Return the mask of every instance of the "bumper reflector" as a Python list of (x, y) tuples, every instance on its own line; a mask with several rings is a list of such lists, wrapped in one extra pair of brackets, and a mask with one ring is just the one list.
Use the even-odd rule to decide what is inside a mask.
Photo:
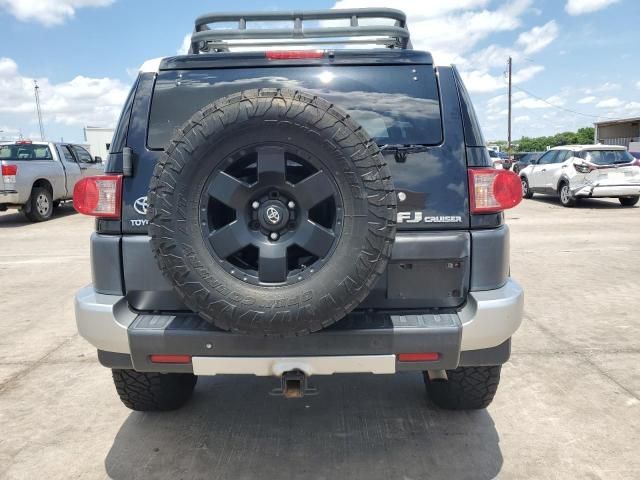
[(425, 352), (423, 353), (402, 353), (397, 355), (397, 359), (401, 362), (414, 362), (433, 361), (437, 361), (440, 357), (439, 353), (435, 352)]
[(191, 355), (180, 355), (158, 354), (154, 354), (149, 357), (152, 363), (177, 364), (187, 364), (191, 363)]

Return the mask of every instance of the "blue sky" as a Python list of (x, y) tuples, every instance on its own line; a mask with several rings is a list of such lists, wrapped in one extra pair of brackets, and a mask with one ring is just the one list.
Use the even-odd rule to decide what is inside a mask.
[[(396, 0), (391, 6), (407, 11), (414, 47), (431, 51), (438, 64), (456, 63), (462, 72), (488, 139), (506, 139), (506, 86), (503, 75), (508, 55), (514, 56), (514, 138), (554, 133), (592, 124), (597, 119), (640, 116), (640, 63), (638, 59), (640, 4), (637, 0), (431, 0), (414, 1)], [(25, 137), (36, 137), (37, 127), (33, 97), (33, 78), (40, 83), (46, 134), (51, 139), (82, 140), (82, 126), (113, 126), (138, 67), (146, 59), (177, 54), (196, 16), (207, 11), (299, 9), (342, 7), (389, 6), (386, 0), (292, 1), (244, 1), (240, 3), (194, 0), (0, 0), (0, 138), (13, 138), (21, 132)]]

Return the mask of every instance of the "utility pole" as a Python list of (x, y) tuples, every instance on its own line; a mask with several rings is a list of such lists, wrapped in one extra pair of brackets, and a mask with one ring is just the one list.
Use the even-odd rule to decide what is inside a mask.
[(508, 59), (508, 138), (507, 149), (508, 155), (511, 155), (511, 133), (512, 111), (512, 59), (510, 56)]
[(34, 80), (34, 91), (39, 125), (41, 140), (44, 141), (45, 139), (44, 129), (43, 124), (41, 111), (40, 104), (39, 91), (39, 87), (37, 83), (37, 80)]

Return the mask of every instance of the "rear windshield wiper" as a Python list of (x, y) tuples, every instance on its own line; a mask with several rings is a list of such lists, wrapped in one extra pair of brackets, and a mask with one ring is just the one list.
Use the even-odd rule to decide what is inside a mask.
[(379, 147), (381, 152), (384, 154), (387, 153), (393, 153), (396, 161), (401, 163), (405, 161), (408, 154), (415, 153), (419, 153), (428, 151), (429, 147), (425, 145), (419, 144), (386, 144)]

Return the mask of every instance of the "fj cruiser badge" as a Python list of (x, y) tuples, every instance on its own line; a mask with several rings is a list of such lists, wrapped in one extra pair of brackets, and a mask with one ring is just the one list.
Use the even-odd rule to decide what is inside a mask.
[(420, 211), (416, 211), (410, 212), (404, 211), (406, 212), (398, 212), (397, 217), (397, 223), (407, 223), (411, 224), (420, 223), (462, 223), (462, 216), (423, 216), (423, 213)]

